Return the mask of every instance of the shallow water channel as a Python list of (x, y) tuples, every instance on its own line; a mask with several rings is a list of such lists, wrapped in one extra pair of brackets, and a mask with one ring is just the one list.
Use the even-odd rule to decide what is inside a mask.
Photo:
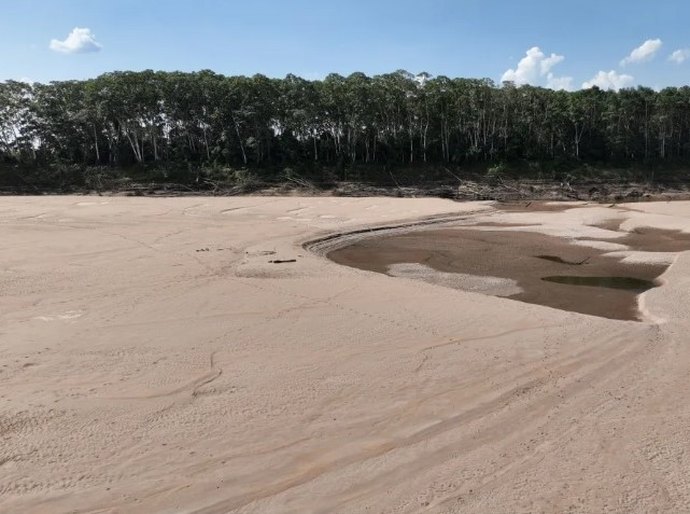
[[(483, 293), (611, 319), (640, 320), (637, 296), (658, 284), (657, 279), (666, 269), (667, 265), (651, 264), (628, 264), (602, 250), (574, 244), (567, 239), (530, 232), (470, 229), (465, 227), (424, 230), (366, 238), (346, 247), (329, 252), (328, 257), (337, 263), (361, 269), (421, 280), (452, 288)], [(642, 229), (609, 241), (626, 245), (632, 250), (663, 252), (676, 252), (690, 249), (690, 235), (678, 232)]]

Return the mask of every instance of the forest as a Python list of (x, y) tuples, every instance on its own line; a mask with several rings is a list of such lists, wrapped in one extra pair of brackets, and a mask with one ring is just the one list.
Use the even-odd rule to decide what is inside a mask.
[(519, 177), (556, 177), (562, 170), (635, 169), (685, 169), (690, 162), (690, 87), (668, 88), (658, 91), (643, 87), (610, 92), (594, 88), (570, 92), (477, 79), (453, 78), (401, 71), (370, 77), (358, 72), (345, 77), (334, 73), (321, 80), (307, 80), (290, 74), (281, 80), (264, 76), (226, 76), (209, 71), (192, 72), (111, 72), (93, 79), (30, 84), (16, 81), (0, 82), (0, 186), (30, 185), (43, 188), (106, 187), (114, 181), (131, 179), (181, 183), (195, 188), (214, 181), (234, 182), (251, 177), (275, 181), (290, 173), (316, 180), (346, 180), (373, 181), (398, 173), (420, 180), (435, 180), (444, 169), (455, 176), (505, 171)]

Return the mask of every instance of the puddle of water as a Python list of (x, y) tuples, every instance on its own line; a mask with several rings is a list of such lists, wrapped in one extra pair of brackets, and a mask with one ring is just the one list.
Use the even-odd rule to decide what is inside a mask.
[[(566, 239), (531, 232), (476, 230), (460, 227), (443, 229), (431, 229), (363, 239), (349, 246), (332, 251), (328, 256), (332, 261), (348, 266), (391, 275), (390, 270), (401, 264), (422, 264), (432, 273), (437, 272), (438, 277), (425, 276), (427, 281), (442, 285), (450, 274), (459, 274), (507, 279), (523, 291), (510, 295), (511, 299), (580, 313), (621, 320), (640, 320), (637, 298), (639, 294), (655, 286), (655, 279), (667, 269), (667, 265), (646, 263), (626, 263), (607, 254), (605, 250), (573, 244)], [(643, 229), (615, 241), (628, 245), (631, 250), (672, 252), (690, 249), (690, 235), (677, 232)], [(461, 288), (455, 282), (463, 283), (457, 280), (446, 287)]]
[(563, 276), (552, 276), (542, 277), (542, 280), (555, 283), (579, 286), (599, 287), (635, 291), (640, 293), (657, 286), (653, 281), (629, 277), (607, 277), (585, 276), (571, 276), (565, 275)]
[(590, 258), (585, 258), (584, 260), (575, 262), (566, 260), (562, 258), (557, 256), (547, 255), (537, 255), (536, 257), (540, 259), (558, 263), (572, 266), (576, 266), (585, 264)]

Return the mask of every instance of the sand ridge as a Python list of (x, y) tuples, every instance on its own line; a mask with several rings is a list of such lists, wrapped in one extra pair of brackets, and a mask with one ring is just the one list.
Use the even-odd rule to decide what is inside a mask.
[[(234, 198), (4, 197), (0, 203), (0, 295), (0, 512), (557, 512), (615, 512), (686, 511), (690, 509), (688, 372), (690, 353), (684, 339), (690, 324), (690, 257), (682, 252), (664, 275), (665, 285), (644, 294), (644, 306), (661, 324), (612, 321), (341, 267), (303, 248), (303, 243), (331, 234), (404, 223), (434, 216), (532, 225), (537, 232), (605, 239), (594, 225), (611, 217), (611, 209), (590, 206), (525, 214), (496, 211), (487, 203), (463, 204), (434, 199), (330, 198)], [(648, 227), (690, 231), (690, 203), (616, 206), (615, 213), (627, 228)]]

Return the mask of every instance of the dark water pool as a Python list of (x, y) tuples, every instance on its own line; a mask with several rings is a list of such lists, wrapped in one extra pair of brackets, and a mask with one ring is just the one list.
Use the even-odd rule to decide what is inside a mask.
[[(362, 239), (349, 246), (332, 251), (328, 255), (334, 262), (381, 273), (389, 273), (390, 266), (407, 263), (420, 264), (439, 272), (509, 279), (515, 282), (521, 292), (510, 295), (512, 299), (585, 314), (620, 320), (640, 320), (642, 316), (637, 305), (640, 294), (658, 285), (657, 279), (668, 267), (664, 264), (627, 263), (598, 248), (572, 244), (571, 240), (530, 232), (479, 230), (459, 228), (434, 229)], [(638, 233), (627, 235), (619, 240), (634, 250), (639, 247), (647, 251), (678, 251), (683, 248), (690, 249), (689, 235), (658, 231), (645, 230)]]
[(626, 290), (635, 291), (640, 293), (657, 286), (653, 281), (630, 277), (623, 277), (609, 276), (605, 277), (589, 276), (571, 276), (565, 275), (563, 276), (552, 276), (542, 277), (542, 280), (562, 284), (578, 286), (600, 287), (605, 288)]

